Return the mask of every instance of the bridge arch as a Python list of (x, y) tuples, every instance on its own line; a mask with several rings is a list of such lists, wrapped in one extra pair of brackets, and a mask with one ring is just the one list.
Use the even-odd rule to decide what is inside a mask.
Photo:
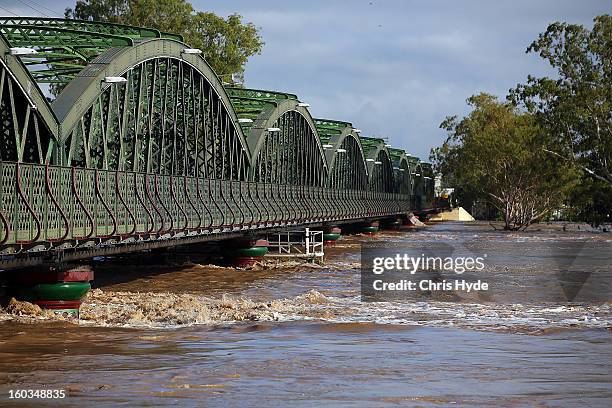
[(358, 134), (350, 123), (337, 121), (326, 119), (317, 119), (315, 120), (320, 137), (325, 148), (325, 155), (329, 170), (326, 186), (335, 189), (366, 190), (368, 182), (367, 168), (362, 145)]
[(421, 208), (421, 198), (424, 192), (424, 179), (423, 170), (420, 161), (416, 160), (416, 161), (412, 163), (411, 169), (412, 183), (412, 196), (415, 200), (414, 205), (417, 209)]
[(412, 178), (409, 157), (404, 150), (389, 148), (391, 160), (393, 166), (394, 184), (394, 192), (405, 195), (410, 195), (412, 191)]
[[(196, 176), (220, 179), (245, 179), (250, 158), (247, 144), (230, 101), (221, 83), (210, 67), (200, 55), (185, 53), (186, 45), (175, 40), (158, 38), (135, 43), (132, 47), (111, 48), (94, 59), (68, 84), (52, 105), (61, 125), (61, 135), (54, 157), (55, 164), (110, 170), (122, 170), (160, 174)], [(106, 77), (123, 78), (120, 83), (109, 82)]]
[(252, 181), (319, 187), (323, 186), (328, 169), (323, 150), (314, 121), (305, 104), (299, 102), (296, 95), (278, 92), (234, 88), (229, 90), (235, 108), (241, 118), (253, 121), (244, 125), (251, 158), (251, 163), (248, 179)]
[(361, 140), (364, 148), (368, 172), (368, 188), (370, 191), (392, 193), (394, 189), (393, 169), (389, 152), (383, 139), (371, 138), (366, 138), (362, 137)]
[(420, 162), (421, 168), (422, 182), (423, 186), (421, 195), (422, 203), (423, 208), (430, 208), (434, 197), (435, 185), (435, 178), (433, 170), (432, 164), (428, 162)]

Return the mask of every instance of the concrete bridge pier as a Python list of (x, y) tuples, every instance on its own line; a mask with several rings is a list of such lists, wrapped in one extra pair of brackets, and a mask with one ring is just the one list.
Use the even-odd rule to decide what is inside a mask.
[(324, 227), (323, 230), (324, 234), (323, 235), (323, 242), (324, 246), (334, 246), (339, 239), (341, 238), (342, 234), (342, 230), (339, 226), (334, 224), (331, 224)]
[(380, 226), (380, 222), (377, 220), (373, 221), (371, 221), (364, 223), (360, 226), (359, 232), (366, 235), (374, 235), (379, 232)]
[(421, 221), (418, 216), (412, 213), (411, 213), (409, 214), (408, 214), (407, 218), (403, 219), (402, 225), (408, 227), (422, 227), (426, 225)]
[(392, 230), (399, 230), (401, 225), (402, 225), (403, 220), (401, 218), (397, 217), (394, 217), (390, 218), (386, 218), (382, 220), (381, 219), (381, 223), (380, 227), (383, 229)]
[(256, 262), (261, 262), (268, 251), (269, 243), (266, 239), (258, 239), (254, 237), (246, 237), (228, 241), (227, 246), (224, 252), (224, 256), (227, 263), (235, 267), (243, 268), (253, 266)]
[(32, 303), (59, 314), (78, 317), (81, 304), (85, 296), (91, 288), (90, 282), (94, 279), (94, 271), (87, 265), (80, 265), (67, 267), (43, 266), (27, 270), (15, 270), (8, 273), (9, 294), (18, 300)]

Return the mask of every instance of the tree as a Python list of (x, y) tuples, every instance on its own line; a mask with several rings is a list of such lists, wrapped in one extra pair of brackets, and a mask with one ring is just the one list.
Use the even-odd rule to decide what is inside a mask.
[(223, 77), (225, 82), (242, 81), (244, 72), (244, 67), (250, 57), (261, 53), (264, 44), (257, 28), (251, 23), (243, 23), (240, 14), (232, 14), (225, 19), (212, 13), (202, 12), (195, 13), (191, 4), (184, 0), (77, 0), (74, 9), (67, 8), (65, 12), (66, 18), (103, 21), (153, 28), (163, 31), (180, 34), (191, 47), (202, 49), (204, 57), (218, 76)]
[(569, 198), (570, 207), (572, 218), (590, 223), (593, 227), (597, 227), (603, 224), (608, 224), (612, 223), (612, 185), (603, 182), (593, 177), (587, 175), (582, 177), (578, 185), (572, 191)]
[(504, 215), (504, 230), (517, 230), (524, 229), (559, 206), (566, 196), (576, 177), (572, 166), (542, 153), (542, 145), (548, 139), (533, 115), (519, 112), (511, 103), (500, 103), (495, 96), (484, 93), (470, 97), (467, 101), (473, 109), (467, 116), (459, 120), (456, 116), (446, 118), (439, 127), (448, 131), (448, 137), (442, 146), (433, 150), (430, 158), (439, 172), (446, 174), (454, 181), (454, 186), (475, 196), (487, 199)]
[(129, 4), (128, 0), (77, 0), (74, 9), (70, 8), (66, 8), (64, 14), (66, 18), (70, 18), (83, 20), (102, 21), (116, 23), (120, 23), (122, 17), (129, 12)]
[(186, 38), (190, 44), (201, 49), (209, 62), (219, 76), (228, 76), (227, 82), (233, 81), (242, 82), (244, 74), (244, 66), (251, 55), (260, 54), (264, 43), (258, 35), (258, 29), (251, 23), (242, 24), (240, 14), (231, 14), (225, 19), (209, 12), (198, 12), (193, 16), (190, 28), (186, 34)]
[(535, 52), (548, 61), (557, 72), (557, 78), (536, 78), (528, 75), (527, 84), (520, 84), (510, 92), (510, 98), (514, 103), (523, 105), (529, 112), (533, 113), (541, 124), (555, 139), (554, 147), (545, 149), (546, 153), (559, 159), (573, 162), (590, 176), (607, 185), (612, 185), (612, 78), (612, 16), (602, 15), (594, 18), (594, 27), (591, 31), (579, 25), (556, 22), (552, 24), (528, 47), (526, 53)]

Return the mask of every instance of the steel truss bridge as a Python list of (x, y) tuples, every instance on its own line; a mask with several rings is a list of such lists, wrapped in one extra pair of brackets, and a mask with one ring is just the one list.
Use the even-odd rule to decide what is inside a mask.
[(433, 209), (433, 176), (431, 167), (380, 139), (363, 137), (350, 122), (312, 118), (307, 105), (290, 93), (224, 86), (200, 53), (184, 44), (180, 36), (151, 29), (114, 24), (49, 18), (7, 17), (0, 19), (0, 269), (36, 264), (49, 259), (72, 259), (228, 237), (248, 231), (295, 225), (354, 222), (399, 216)]

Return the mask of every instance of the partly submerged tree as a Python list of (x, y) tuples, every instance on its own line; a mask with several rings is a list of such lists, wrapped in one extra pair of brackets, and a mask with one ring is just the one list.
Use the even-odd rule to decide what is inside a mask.
[(543, 154), (542, 149), (546, 144), (547, 137), (536, 121), (533, 115), (519, 112), (512, 104), (499, 102), (494, 96), (484, 93), (470, 97), (467, 102), (473, 109), (465, 118), (449, 117), (439, 126), (448, 132), (448, 137), (442, 146), (432, 150), (431, 159), (438, 171), (451, 177), (456, 187), (488, 200), (504, 215), (504, 229), (511, 230), (525, 229), (531, 224), (545, 216), (562, 203), (576, 177), (572, 166), (553, 157)]
[(190, 46), (202, 49), (204, 56), (215, 72), (226, 82), (242, 82), (245, 65), (250, 57), (260, 53), (264, 44), (257, 28), (251, 23), (243, 23), (240, 14), (232, 14), (225, 19), (210, 12), (194, 12), (192, 5), (184, 0), (77, 0), (74, 9), (67, 8), (65, 12), (66, 18), (103, 21), (154, 28), (162, 31), (180, 34)]
[(588, 175), (583, 175), (579, 183), (571, 192), (568, 203), (570, 204), (568, 209), (572, 220), (578, 220), (587, 222), (595, 228), (603, 224), (612, 224), (612, 185), (604, 182)]
[(529, 75), (527, 82), (510, 91), (510, 97), (514, 103), (521, 104), (530, 112), (534, 114), (540, 123), (555, 140), (554, 147), (548, 148), (544, 151), (560, 160), (571, 161), (590, 176), (598, 180), (600, 185), (612, 185), (612, 15), (602, 15), (595, 18), (593, 29), (589, 30), (581, 25), (556, 22), (552, 24), (527, 48), (527, 52), (535, 52), (548, 61), (557, 72), (556, 78), (536, 78)]

